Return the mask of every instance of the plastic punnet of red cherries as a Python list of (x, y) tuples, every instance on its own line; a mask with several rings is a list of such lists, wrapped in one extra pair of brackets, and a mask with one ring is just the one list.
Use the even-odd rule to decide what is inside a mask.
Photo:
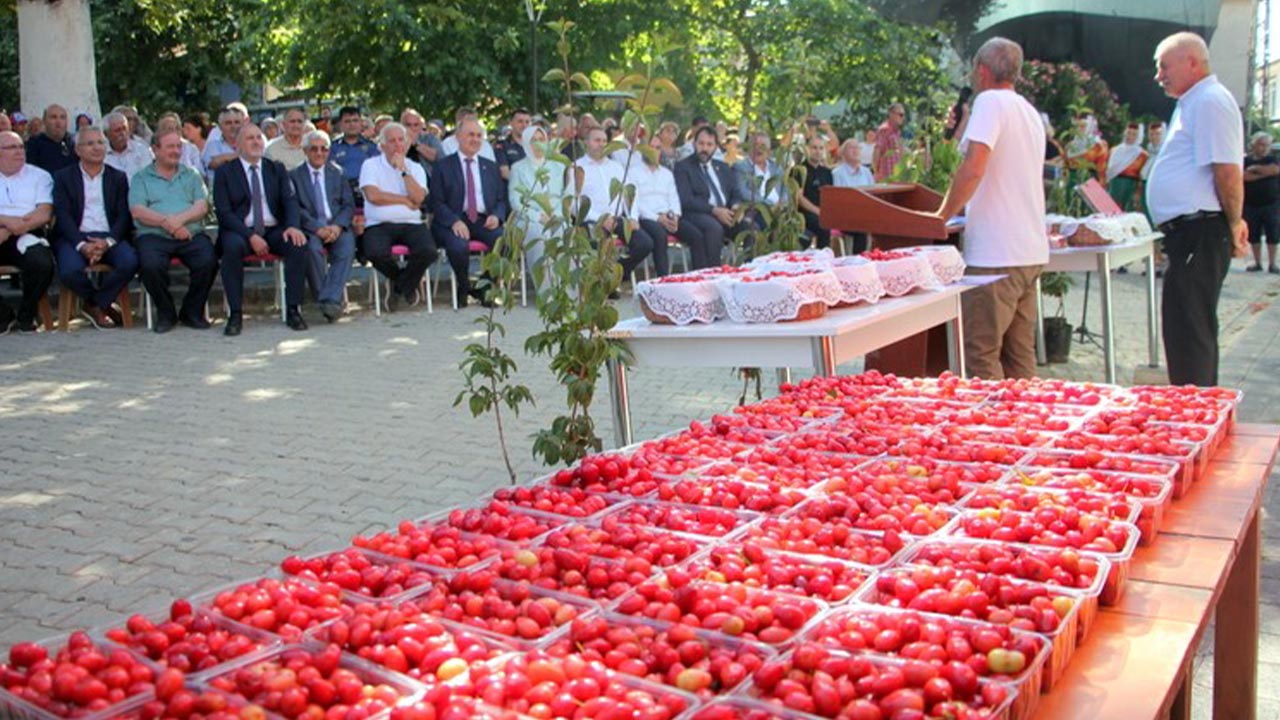
[(168, 609), (134, 614), (111, 626), (12, 646), (0, 667), (0, 715), (33, 720), (64, 718), (160, 720), (413, 720), (497, 718), (645, 719), (826, 718), (905, 720), (920, 718), (1029, 718), (1086, 636), (1098, 606), (1119, 600), (1135, 544), (1158, 541), (1162, 511), (1195, 477), (1231, 428), (1241, 393), (1219, 388), (1109, 386), (1053, 380), (982, 381), (951, 376), (909, 380), (872, 372), (785, 385), (778, 396), (716, 415), (662, 438), (603, 454), (465, 507), (404, 520), (328, 553), (285, 558), (262, 576), (173, 602)]

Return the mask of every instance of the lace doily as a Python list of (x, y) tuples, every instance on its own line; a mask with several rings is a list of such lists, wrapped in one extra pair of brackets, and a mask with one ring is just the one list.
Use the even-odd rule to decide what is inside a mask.
[(857, 256), (849, 256), (836, 259), (833, 271), (840, 283), (842, 291), (841, 305), (852, 305), (860, 302), (875, 303), (886, 293), (875, 264), (871, 261)]
[(716, 281), (716, 287), (723, 302), (726, 313), (731, 320), (747, 323), (765, 323), (804, 319), (820, 315), (826, 307), (838, 304), (842, 293), (840, 283), (831, 271), (815, 271), (798, 274), (787, 274), (746, 282), (738, 278), (723, 278)]
[(886, 294), (891, 297), (899, 297), (920, 288), (938, 287), (938, 281), (927, 258), (919, 254), (912, 254), (907, 257), (889, 260), (878, 260), (874, 262)]
[(966, 267), (961, 254), (956, 247), (949, 245), (927, 245), (902, 249), (906, 251), (921, 255), (927, 259), (938, 282), (944, 285), (951, 284), (963, 277)]

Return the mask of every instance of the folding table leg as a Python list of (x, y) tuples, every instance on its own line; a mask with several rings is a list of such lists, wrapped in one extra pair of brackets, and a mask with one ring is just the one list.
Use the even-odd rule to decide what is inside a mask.
[(1045, 346), (1044, 328), (1043, 324), (1044, 314), (1041, 279), (1038, 275), (1035, 284), (1036, 320), (1034, 338), (1035, 336), (1036, 356), (1037, 365), (1047, 365), (1047, 350)]
[(1105, 376), (1107, 383), (1115, 384), (1116, 380), (1115, 345), (1115, 338), (1111, 290), (1112, 286), (1110, 255), (1101, 251), (1098, 255), (1098, 270), (1101, 282), (1100, 284), (1103, 324)]
[(1154, 243), (1145, 261), (1146, 267), (1148, 318), (1147, 316), (1149, 361), (1149, 366), (1155, 368), (1159, 366), (1159, 357), (1160, 347), (1156, 298), (1155, 281), (1156, 268)]
[(624, 447), (632, 443), (632, 430), (627, 381), (627, 368), (625, 364), (615, 359), (608, 359), (607, 364), (610, 394), (612, 405), (616, 447)]

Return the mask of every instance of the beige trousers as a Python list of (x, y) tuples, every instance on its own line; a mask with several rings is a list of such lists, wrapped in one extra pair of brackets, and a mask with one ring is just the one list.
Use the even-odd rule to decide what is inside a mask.
[(1030, 378), (1036, 374), (1035, 339), (1036, 306), (1035, 301), (1036, 281), (1044, 267), (1038, 265), (1000, 268), (967, 268), (968, 275), (1006, 275), (1002, 279), (962, 294), (963, 323), (966, 367), (969, 376), (987, 379)]

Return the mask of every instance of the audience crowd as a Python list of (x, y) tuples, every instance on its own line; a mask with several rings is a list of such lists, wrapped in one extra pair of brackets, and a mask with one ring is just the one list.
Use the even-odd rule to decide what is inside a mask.
[[(741, 230), (764, 222), (751, 208), (791, 202), (791, 195), (772, 153), (776, 138), (758, 131), (740, 137), (723, 124), (696, 116), (687, 132), (668, 120), (650, 134), (643, 123), (625, 133), (615, 118), (591, 115), (542, 117), (517, 109), (500, 132), (489, 135), (471, 107), (456, 111), (452, 131), (412, 109), (371, 117), (351, 105), (313, 118), (297, 106), (254, 123), (246, 106), (234, 102), (218, 112), (212, 123), (207, 115), (166, 113), (149, 125), (133, 107), (117, 106), (98, 123), (83, 113), (70, 122), (66, 109), (52, 104), (37, 119), (0, 111), (0, 262), (16, 274), (23, 292), (16, 310), (0, 301), (0, 333), (36, 331), (39, 304), (55, 279), (79, 300), (82, 315), (97, 328), (120, 327), (124, 320), (116, 299), (137, 275), (155, 307), (154, 330), (163, 334), (179, 324), (196, 329), (210, 328), (206, 307), (214, 281), (221, 277), (227, 313), (224, 334), (242, 333), (245, 261), (266, 260), (283, 264), (285, 323), (294, 330), (308, 329), (301, 307), (309, 296), (329, 323), (344, 313), (344, 291), (354, 262), (368, 263), (388, 280), (387, 309), (420, 303), (423, 276), (443, 251), (456, 279), (457, 305), (486, 298), (469, 277), (470, 257), (493, 248), (509, 219), (522, 224), (530, 267), (542, 257), (545, 237), (565, 196), (578, 196), (573, 220), (617, 238), (624, 278), (650, 259), (658, 277), (670, 272), (669, 243), (687, 248), (689, 269), (713, 266)], [(828, 123), (811, 118), (777, 140), (803, 153), (803, 182), (796, 201), (805, 219), (806, 241), (827, 248), (831, 234), (818, 223), (820, 188), (829, 185), (853, 187), (886, 179), (903, 151), (903, 106), (894, 104), (881, 128), (842, 142)], [(183, 265), (190, 275), (180, 308), (169, 291), (171, 266)], [(621, 182), (634, 186), (634, 194), (615, 192)], [(855, 236), (855, 251), (865, 250), (865, 238)]]

